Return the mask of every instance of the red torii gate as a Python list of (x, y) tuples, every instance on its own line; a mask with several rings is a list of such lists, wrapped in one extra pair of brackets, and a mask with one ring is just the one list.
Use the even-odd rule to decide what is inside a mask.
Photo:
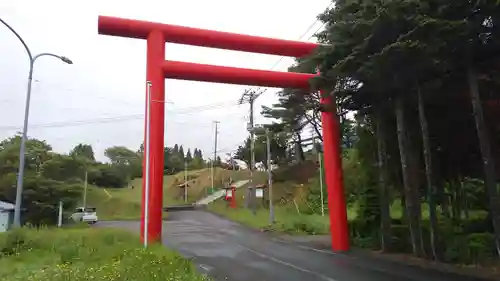
[[(146, 80), (151, 82), (151, 100), (165, 101), (165, 78), (175, 79), (282, 88), (310, 89), (309, 80), (316, 75), (310, 74), (259, 70), (219, 66), (165, 60), (165, 42), (189, 45), (293, 57), (303, 57), (311, 54), (319, 45), (315, 43), (293, 41), (215, 31), (143, 21), (103, 16), (98, 17), (98, 30), (99, 34), (141, 39), (147, 40), (147, 75)], [(338, 118), (335, 112), (321, 112), (324, 149), (324, 160), (328, 198), (332, 247), (333, 251), (345, 251), (349, 249), (349, 238), (340, 155), (340, 135)], [(145, 200), (148, 200), (148, 241), (157, 241), (161, 239), (162, 225), (164, 146), (164, 103), (157, 102), (150, 105), (150, 151), (143, 151), (149, 154), (150, 164), (150, 189), (149, 198), (145, 198), (145, 188), (143, 188), (142, 197), (141, 238), (143, 240)], [(332, 96), (321, 98), (321, 103), (327, 105), (326, 108), (336, 108)]]

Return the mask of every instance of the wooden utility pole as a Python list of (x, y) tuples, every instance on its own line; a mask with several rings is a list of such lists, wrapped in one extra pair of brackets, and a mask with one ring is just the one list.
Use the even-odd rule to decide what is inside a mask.
[(86, 171), (85, 170), (84, 186), (83, 203), (83, 207), (86, 208), (87, 195), (88, 179), (88, 172)]
[(217, 121), (214, 121), (215, 125), (214, 140), (214, 147), (212, 164), (211, 171), (211, 190), (212, 194), (214, 190), (214, 186), (215, 168), (215, 164), (217, 157), (217, 150), (218, 132), (218, 124), (221, 122)]
[(187, 161), (184, 161), (184, 201), (187, 202), (188, 198), (188, 187), (187, 180), (188, 182), (187, 169)]
[(324, 216), (324, 204), (323, 183), (323, 162), (321, 150), (318, 146), (321, 146), (321, 142), (319, 145), (316, 144), (316, 140), (314, 128), (313, 127), (311, 134), (312, 134), (311, 138), (312, 138), (313, 147), (313, 151), (316, 152), (318, 158), (319, 170), (320, 193), (321, 211), (321, 215)]
[(268, 183), (269, 211), (269, 225), (273, 225), (275, 221), (274, 209), (273, 200), (273, 192), (272, 175), (271, 164), (272, 166), (271, 159), (271, 139), (269, 129), (266, 128), (265, 135), (266, 133), (266, 139), (267, 161)]
[[(253, 171), (255, 164), (255, 155), (254, 148), (255, 144), (254, 127), (254, 102), (259, 96), (265, 92), (265, 90), (260, 90), (246, 89), (243, 94), (239, 101), (239, 104), (248, 103), (250, 104), (249, 111), (249, 122), (246, 129), (250, 132), (250, 149), (251, 151), (249, 167), (249, 179), (250, 183), (249, 184), (247, 196), (247, 200), (245, 200), (245, 204), (247, 208), (252, 205), (255, 194), (254, 194)], [(253, 208), (254, 215), (256, 211), (255, 208)]]

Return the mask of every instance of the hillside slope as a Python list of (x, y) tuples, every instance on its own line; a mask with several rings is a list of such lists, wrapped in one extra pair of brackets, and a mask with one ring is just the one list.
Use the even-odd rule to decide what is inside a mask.
[[(120, 189), (100, 188), (93, 186), (89, 186), (87, 194), (87, 205), (97, 208), (98, 215), (101, 220), (132, 219), (140, 219), (142, 194), (142, 178), (137, 178), (130, 182), (128, 186)], [(211, 187), (211, 169), (202, 169), (188, 172), (188, 202), (191, 203), (203, 198), (209, 191)], [(184, 197), (183, 189), (178, 186), (184, 184), (184, 172), (173, 175), (164, 176), (163, 191), (163, 202), (164, 206), (168, 206), (184, 204), (183, 195)], [(233, 171), (216, 168), (214, 172), (214, 185), (215, 189), (219, 189), (231, 178), (236, 181), (248, 178), (248, 171)], [(255, 172), (255, 181), (257, 184), (266, 182), (266, 172)]]

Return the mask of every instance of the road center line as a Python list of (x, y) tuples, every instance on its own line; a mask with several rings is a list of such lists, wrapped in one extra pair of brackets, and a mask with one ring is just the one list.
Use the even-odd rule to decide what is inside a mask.
[[(295, 244), (291, 242), (285, 240), (277, 239), (272, 239), (273, 241), (286, 244), (289, 245), (302, 249), (316, 252), (328, 255), (333, 255), (333, 256), (337, 255), (341, 255), (344, 257), (342, 258), (350, 259), (355, 261), (359, 259), (358, 258), (353, 256), (344, 255), (333, 252), (326, 250), (319, 249), (307, 246)], [(374, 267), (359, 266), (357, 263), (356, 266), (374, 271), (383, 273), (388, 274), (396, 275), (397, 276), (407, 278), (413, 280), (420, 280), (411, 274), (399, 273), (400, 272), (390, 271)]]
[(259, 252), (243, 246), (239, 244), (236, 244), (236, 246), (240, 247), (240, 248), (250, 252), (262, 258), (270, 260), (275, 262), (292, 268), (299, 271), (313, 275), (317, 276), (326, 281), (338, 281), (329, 277), (315, 272), (298, 266), (292, 264), (278, 259), (268, 255)]

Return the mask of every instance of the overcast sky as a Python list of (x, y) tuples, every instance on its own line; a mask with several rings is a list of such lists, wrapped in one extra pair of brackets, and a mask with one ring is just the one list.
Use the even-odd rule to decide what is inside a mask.
[[(299, 1), (279, 0), (256, 0), (252, 1), (226, 0), (190, 0), (176, 1), (144, 0), (139, 1), (119, 0), (64, 1), (60, 0), (1, 0), (0, 5), (0, 17), (11, 25), (24, 39), (33, 53), (49, 52), (69, 57), (75, 64), (69, 65), (50, 57), (42, 57), (35, 65), (28, 136), (47, 140), (57, 152), (66, 153), (79, 142), (93, 145), (98, 160), (105, 160), (104, 149), (114, 145), (121, 145), (137, 150), (143, 139), (144, 102), (145, 98), (144, 87), (146, 63), (146, 41), (97, 35), (97, 16), (103, 15), (137, 19), (230, 32), (286, 39), (297, 40), (310, 28), (309, 32), (301, 38), (304, 42), (322, 26), (318, 21), (311, 29), (317, 15), (330, 4), (330, 0)], [(248, 117), (248, 105), (238, 106), (237, 101), (247, 86), (240, 86), (190, 81), (166, 80), (166, 98), (172, 104), (166, 104), (165, 145), (183, 144), (185, 149), (201, 148), (207, 157), (213, 151), (213, 120), (221, 120), (219, 142), (220, 155), (235, 149), (247, 137), (246, 124)], [(13, 135), (22, 128), (29, 62), (25, 50), (15, 36), (6, 28), (0, 24), (0, 139)], [(166, 44), (166, 59), (182, 61), (270, 70), (281, 57), (171, 44)], [(275, 100), (275, 92), (280, 89), (269, 89), (257, 102), (256, 111), (260, 112), (261, 105), (271, 105)], [(287, 58), (281, 60), (273, 70), (285, 70), (294, 60)], [(256, 123), (269, 122), (258, 115)]]

